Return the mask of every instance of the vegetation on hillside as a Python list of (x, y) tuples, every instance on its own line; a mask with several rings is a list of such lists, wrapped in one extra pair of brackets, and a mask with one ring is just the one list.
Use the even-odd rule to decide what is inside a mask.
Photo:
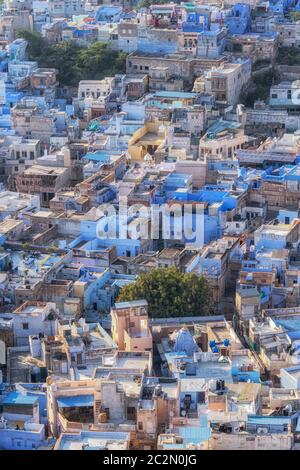
[[(270, 87), (274, 84), (280, 82), (280, 77), (276, 71), (276, 66), (270, 70), (266, 72), (261, 73), (257, 73), (253, 75), (252, 82), (246, 93), (242, 93), (240, 100), (244, 104), (248, 107), (253, 107), (254, 102), (257, 100), (262, 100), (266, 101), (269, 99)], [(300, 66), (300, 50), (295, 47), (279, 47), (278, 50), (275, 65)], [(256, 65), (257, 68), (257, 62)]]
[(47, 44), (45, 40), (40, 34), (27, 31), (19, 31), (19, 37), (25, 38), (28, 43), (28, 52), (30, 60), (36, 60), (40, 67), (55, 68), (59, 70), (58, 79), (61, 85), (76, 86), (80, 80), (91, 79), (101, 79), (107, 76), (111, 76), (117, 73), (124, 73), (126, 65), (126, 53), (115, 51), (110, 48), (106, 43), (97, 42), (88, 47), (83, 47), (72, 41), (65, 41), (53, 44)]
[(299, 21), (300, 19), (300, 12), (298, 11), (291, 11), (288, 16), (289, 16), (292, 21), (295, 22)]
[(276, 62), (279, 65), (290, 65), (288, 66), (295, 65), (300, 65), (300, 51), (298, 48), (294, 47), (280, 47), (279, 49), (278, 47), (278, 52)]
[(259, 74), (253, 76), (251, 89), (246, 93), (242, 95), (240, 101), (247, 107), (253, 107), (255, 100), (263, 100), (265, 101), (269, 99), (270, 88), (274, 82), (274, 74), (272, 70)]
[(175, 267), (153, 269), (148, 273), (140, 275), (135, 282), (122, 288), (117, 299), (117, 302), (146, 299), (149, 306), (149, 316), (157, 318), (210, 315), (212, 312), (212, 293), (205, 276), (198, 277), (193, 273), (182, 273)]

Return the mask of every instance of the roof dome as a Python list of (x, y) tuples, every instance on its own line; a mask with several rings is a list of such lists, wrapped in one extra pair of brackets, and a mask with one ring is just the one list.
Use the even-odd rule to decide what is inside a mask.
[(184, 352), (188, 355), (191, 356), (197, 349), (197, 347), (192, 335), (186, 327), (182, 327), (179, 331), (176, 338), (173, 350), (175, 352)]
[(144, 161), (149, 162), (151, 162), (153, 160), (151, 155), (149, 153), (146, 153), (145, 157), (144, 155)]

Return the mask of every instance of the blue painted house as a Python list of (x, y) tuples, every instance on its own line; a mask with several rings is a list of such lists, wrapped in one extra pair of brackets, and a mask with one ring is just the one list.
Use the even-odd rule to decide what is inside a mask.
[(238, 4), (233, 5), (232, 9), (229, 15), (227, 15), (225, 19), (225, 23), (229, 31), (230, 35), (238, 34), (242, 34), (246, 33), (249, 29), (250, 25), (250, 17), (251, 11), (249, 5), (241, 3), (236, 3)]
[(182, 27), (183, 32), (200, 32), (204, 31), (209, 30), (210, 26), (210, 14), (205, 12), (189, 12), (187, 15), (186, 20), (183, 22)]
[(237, 197), (230, 193), (230, 191), (224, 187), (211, 185), (212, 186), (206, 186), (197, 191), (177, 190), (174, 195), (174, 201), (198, 202), (203, 203), (204, 217), (204, 243), (209, 243), (210, 241), (221, 237), (226, 224), (226, 212), (236, 208), (238, 201)]
[(95, 19), (100, 23), (118, 23), (120, 20), (122, 16), (122, 7), (105, 5), (102, 5), (96, 10), (95, 15)]
[(32, 450), (37, 449), (42, 446), (46, 445), (45, 430), (45, 425), (40, 423), (39, 414), (39, 398), (33, 394), (22, 393), (18, 390), (4, 394), (1, 404), (2, 409), (1, 418), (3, 425), (0, 431), (0, 448), (6, 450)]

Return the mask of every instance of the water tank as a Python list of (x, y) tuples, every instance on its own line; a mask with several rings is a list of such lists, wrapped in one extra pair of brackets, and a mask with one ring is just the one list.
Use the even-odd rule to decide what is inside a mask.
[(60, 249), (65, 249), (67, 245), (67, 241), (65, 240), (59, 240), (58, 245)]
[(64, 361), (60, 363), (61, 369), (61, 373), (63, 374), (67, 374), (68, 372), (68, 363), (65, 361)]
[(107, 421), (107, 413), (105, 412), (100, 412), (100, 414), (98, 416), (98, 423), (106, 423)]
[(30, 337), (29, 335), (29, 343), (31, 356), (34, 358), (39, 358), (41, 355), (41, 342), (39, 337), (31, 335)]

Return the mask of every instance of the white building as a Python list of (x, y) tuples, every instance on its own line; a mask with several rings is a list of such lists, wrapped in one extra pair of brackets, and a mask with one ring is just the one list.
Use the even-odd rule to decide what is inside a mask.
[(299, 367), (298, 365), (293, 367), (283, 368), (280, 371), (280, 377), (281, 387), (288, 389), (292, 389), (299, 390), (300, 388), (300, 365)]
[(15, 342), (17, 346), (25, 346), (29, 344), (29, 336), (42, 334), (52, 336), (56, 334), (57, 325), (56, 324), (56, 320), (57, 312), (55, 303), (35, 302), (27, 301), (12, 313)]

